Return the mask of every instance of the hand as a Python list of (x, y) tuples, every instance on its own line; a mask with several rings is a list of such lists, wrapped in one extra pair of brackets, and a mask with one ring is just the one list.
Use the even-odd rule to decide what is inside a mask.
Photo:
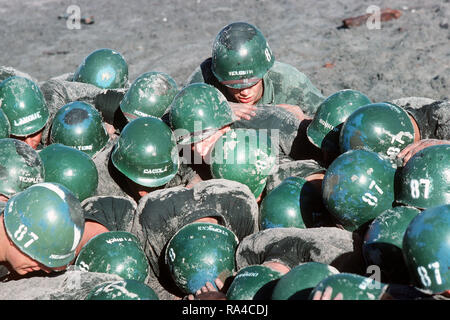
[(219, 293), (219, 291), (223, 289), (224, 285), (224, 283), (218, 278), (216, 278), (214, 282), (219, 290), (218, 290), (209, 282), (208, 282), (200, 289), (195, 293), (195, 296), (191, 294), (187, 296), (187, 300), (196, 300), (201, 299), (201, 296), (204, 295), (209, 297), (215, 295), (211, 293)]
[(311, 118), (307, 117), (304, 113), (299, 106), (286, 104), (278, 104), (277, 106), (286, 110), (290, 112), (295, 115), (298, 119), (302, 121), (306, 119), (307, 120), (311, 120)]
[(312, 300), (343, 300), (343, 295), (342, 293), (338, 293), (335, 297), (334, 299), (331, 299), (333, 289), (331, 289), (333, 288), (329, 286), (325, 288), (325, 290), (322, 295), (322, 291), (316, 291), (314, 295)]
[(426, 139), (422, 140), (420, 140), (409, 145), (405, 148), (399, 153), (398, 152), (397, 158), (403, 160), (403, 166), (408, 162), (411, 157), (421, 150), (431, 146), (443, 144), (450, 144), (450, 140), (427, 139)]
[(229, 104), (233, 112), (237, 119), (237, 120), (241, 120), (243, 118), (247, 120), (250, 120), (252, 116), (255, 116), (256, 114), (257, 107), (256, 107), (252, 105), (240, 103), (229, 102)]

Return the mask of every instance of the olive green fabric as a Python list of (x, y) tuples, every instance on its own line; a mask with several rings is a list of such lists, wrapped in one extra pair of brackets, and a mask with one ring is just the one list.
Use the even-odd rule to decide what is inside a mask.
[(264, 36), (258, 28), (248, 23), (242, 22), (235, 22), (224, 27), (217, 35), (213, 43), (212, 54), (212, 71), (217, 79), (226, 86), (234, 88), (244, 88), (252, 86), (262, 78), (269, 69), (273, 66), (275, 59), (271, 49)]
[(105, 48), (94, 51), (88, 55), (78, 67), (73, 76), (73, 81), (87, 83), (94, 85), (100, 88), (107, 89), (122, 88), (127, 84), (128, 78), (128, 66), (123, 56), (118, 52), (114, 50)]
[(345, 153), (340, 155), (328, 168), (325, 174), (322, 185), (322, 195), (324, 203), (329, 212), (337, 218), (347, 230), (353, 231), (375, 218), (385, 210), (392, 207), (394, 199), (394, 180), (395, 170), (387, 159), (382, 158), (379, 154), (371, 151), (361, 150), (350, 150)]
[(38, 85), (29, 79), (17, 76), (13, 76), (3, 80), (0, 84), (0, 95), (1, 107), (10, 122), (10, 134), (21, 137), (30, 135), (42, 130), (45, 126), (49, 118), (49, 113), (44, 96)]
[(115, 274), (125, 279), (129, 279), (144, 282), (148, 276), (149, 266), (146, 256), (136, 236), (129, 232), (123, 231), (109, 231), (97, 235), (91, 238), (82, 248), (74, 264), (85, 271)]
[(177, 173), (179, 166), (178, 151), (174, 135), (170, 128), (160, 119), (151, 117), (140, 117), (127, 124), (124, 128), (111, 155), (112, 162), (117, 169), (130, 179), (140, 185), (148, 187), (154, 187), (163, 185), (169, 182)]
[(159, 118), (161, 118), (172, 102), (173, 99), (178, 92), (177, 84), (174, 79), (167, 74), (162, 72), (146, 72), (148, 73), (141, 74), (131, 85), (124, 96), (119, 107), (129, 122), (139, 117), (153, 116)]
[(446, 204), (427, 209), (416, 216), (411, 222), (406, 230), (403, 240), (403, 252), (405, 261), (412, 278), (416, 286), (427, 290), (433, 293), (440, 293), (450, 289), (450, 243), (448, 240), (450, 237), (450, 205)]
[(83, 210), (79, 201), (71, 191), (59, 184), (46, 182), (33, 185), (9, 199), (4, 211), (4, 223), (8, 236), (21, 251), (33, 259), (48, 267), (59, 267), (67, 265), (75, 258), (75, 252), (84, 232), (84, 217)]
[(442, 145), (435, 145), (422, 149), (409, 159), (396, 178), (396, 193), (395, 200), (399, 203), (424, 209), (444, 204), (450, 204), (450, 177), (449, 173), (450, 167), (450, 144), (444, 144)]
[(0, 194), (10, 197), (15, 194), (26, 189), (30, 186), (37, 183), (44, 182), (44, 178), (45, 174), (44, 170), (44, 166), (38, 152), (22, 141), (10, 138), (2, 138), (0, 142)]
[(316, 146), (325, 150), (333, 152), (339, 152), (339, 135), (342, 125), (351, 113), (360, 107), (371, 103), (371, 100), (365, 95), (357, 90), (345, 89), (334, 93), (327, 97), (319, 106), (314, 116), (313, 120), (309, 125), (307, 129), (307, 135), (309, 140)]
[(145, 284), (139, 281), (128, 279), (120, 281), (111, 281), (105, 282), (96, 286), (88, 295), (84, 300), (159, 300), (157, 295), (152, 288)]
[(98, 172), (94, 161), (85, 153), (76, 149), (60, 144), (51, 144), (40, 151), (39, 154), (43, 162), (46, 182), (54, 182), (62, 184), (74, 193), (80, 201), (94, 195), (98, 185)]
[(165, 262), (169, 269), (173, 280), (180, 290), (187, 294), (193, 294), (208, 282), (215, 285), (214, 279), (218, 278), (225, 282), (228, 277), (232, 275), (235, 270), (235, 262), (234, 258), (235, 252), (238, 242), (236, 235), (230, 230), (220, 225), (209, 223), (191, 223), (180, 229), (170, 240), (167, 245), (165, 253)]
[(359, 108), (349, 115), (342, 127), (339, 138), (340, 148), (341, 152), (345, 152), (353, 149), (363, 149), (376, 152), (384, 157), (395, 160), (397, 154), (408, 145), (414, 142), (414, 127), (406, 111), (399, 107), (391, 103), (374, 103)]
[(105, 147), (109, 139), (109, 136), (104, 125), (101, 114), (91, 105), (81, 101), (75, 101), (65, 105), (58, 110), (53, 121), (50, 134), (50, 143), (59, 143), (67, 146), (72, 147), (84, 152), (92, 157)]
[(337, 269), (329, 265), (317, 262), (308, 262), (299, 265), (293, 268), (279, 279), (274, 288), (272, 294), (272, 300), (307, 300), (310, 293), (316, 286), (321, 281), (328, 276), (339, 273)]
[(381, 297), (386, 289), (386, 285), (371, 278), (349, 273), (340, 273), (328, 277), (319, 282), (319, 283), (310, 294), (309, 299), (311, 300), (318, 291), (323, 293), (327, 287), (332, 287), (332, 293), (330, 300), (334, 299), (338, 293), (342, 293), (342, 300), (380, 300)]
[(233, 122), (233, 114), (231, 108), (223, 95), (219, 90), (212, 86), (204, 83), (195, 83), (184, 87), (174, 98), (169, 111), (170, 122), (179, 144), (189, 144), (197, 142), (206, 138), (217, 130)]

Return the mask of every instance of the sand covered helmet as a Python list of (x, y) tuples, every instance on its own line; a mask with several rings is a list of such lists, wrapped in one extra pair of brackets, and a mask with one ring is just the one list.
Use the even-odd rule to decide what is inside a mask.
[(103, 123), (102, 117), (96, 108), (89, 104), (81, 101), (76, 101), (65, 105), (56, 112), (50, 132), (50, 143), (59, 143), (82, 151), (92, 157), (106, 146), (109, 136)]
[(148, 72), (139, 76), (131, 85), (124, 96), (119, 107), (129, 122), (139, 117), (144, 117), (151, 116), (161, 118), (170, 105), (173, 99), (178, 92), (178, 89), (174, 79), (167, 74), (162, 72)]
[(370, 151), (357, 149), (348, 151), (342, 154), (331, 163), (326, 172), (322, 184), (322, 196), (326, 209), (341, 222), (344, 228), (350, 231), (354, 231), (366, 223), (375, 218), (385, 210), (392, 207), (394, 199), (394, 182), (395, 170), (387, 159), (383, 158), (377, 153)]
[(183, 145), (197, 142), (207, 138), (221, 128), (233, 122), (233, 112), (228, 102), (225, 97), (217, 88), (205, 83), (193, 83), (183, 88), (175, 97), (172, 102), (169, 113), (171, 125), (175, 133), (178, 143)]
[(69, 264), (75, 257), (76, 249), (80, 242), (84, 231), (84, 213), (79, 201), (72, 192), (60, 184), (46, 182), (33, 185), (9, 199), (4, 210), (4, 221), (8, 236), (21, 251), (33, 259), (50, 268), (62, 267)]
[(425, 209), (444, 204), (450, 204), (450, 144), (443, 144), (431, 146), (421, 150), (409, 159), (396, 178), (396, 202), (407, 205), (416, 207), (420, 209)]
[(381, 280), (389, 283), (393, 282), (398, 283), (409, 283), (409, 277), (403, 257), (402, 246), (403, 237), (408, 226), (412, 220), (420, 211), (414, 207), (404, 206), (398, 206), (384, 211), (371, 222), (365, 234), (362, 249), (362, 253), (367, 266), (374, 265), (379, 266), (381, 273)]
[(10, 136), (10, 129), (11, 129), (9, 121), (6, 115), (2, 109), (1, 107), (0, 109), (0, 139), (7, 138)]
[(216, 78), (224, 85), (233, 88), (244, 88), (252, 86), (262, 79), (268, 70), (273, 66), (275, 59), (271, 49), (266, 39), (259, 29), (253, 25), (245, 22), (234, 22), (224, 27), (217, 35), (214, 41), (212, 51), (212, 62), (211, 69)]
[(445, 204), (424, 210), (413, 219), (406, 230), (403, 240), (403, 252), (405, 261), (414, 283), (419, 287), (435, 293), (440, 293), (444, 291), (450, 290), (450, 204)]
[(44, 168), (46, 182), (54, 182), (62, 184), (74, 193), (81, 202), (85, 199), (94, 195), (97, 189), (98, 183), (98, 173), (97, 168), (93, 160), (85, 153), (76, 149), (60, 144), (51, 144), (43, 149), (39, 152)]
[(0, 194), (9, 197), (25, 189), (34, 184), (44, 182), (44, 166), (39, 153), (24, 142), (16, 139), (8, 138), (2, 138), (0, 142)]
[(100, 88), (107, 89), (124, 88), (128, 81), (128, 66), (123, 56), (118, 52), (114, 50), (106, 48), (102, 48), (94, 51), (88, 55), (78, 67), (73, 76), (73, 81), (86, 83), (94, 85)]
[(208, 282), (215, 285), (214, 281), (217, 277), (224, 282), (235, 270), (235, 252), (238, 242), (236, 235), (230, 230), (218, 224), (206, 223), (197, 222), (188, 224), (181, 228), (170, 240), (167, 245), (165, 253), (165, 262), (168, 268), (172, 278), (177, 287), (186, 294), (194, 294)]
[(19, 137), (24, 137), (38, 132), (44, 128), (49, 118), (49, 111), (43, 94), (38, 85), (31, 80), (23, 77), (13, 76), (3, 80), (0, 84), (0, 107), (8, 118), (10, 125), (10, 134)]
[(312, 291), (309, 297), (310, 301), (318, 290), (323, 293), (327, 287), (333, 288), (330, 300), (334, 299), (338, 293), (342, 294), (344, 300), (380, 300), (386, 286), (387, 285), (371, 278), (351, 273), (341, 273), (337, 274), (331, 275), (318, 283), (318, 284)]
[(148, 187), (155, 187), (163, 185), (170, 181), (177, 173), (179, 165), (179, 160), (178, 151), (174, 135), (170, 128), (161, 119), (150, 117), (141, 117), (130, 122), (125, 126), (111, 155), (112, 162), (117, 169), (130, 179), (140, 185)]
[(342, 153), (354, 149), (363, 149), (376, 152), (385, 157), (394, 160), (399, 152), (408, 145), (414, 142), (414, 126), (407, 112), (398, 106), (391, 103), (372, 103), (359, 108), (349, 115), (342, 127), (339, 138), (340, 149)]
[(108, 281), (100, 284), (90, 291), (84, 300), (159, 300), (158, 296), (152, 288), (144, 283), (140, 281), (129, 279), (123, 279), (125, 280), (112, 281)]
[(307, 300), (309, 295), (319, 282), (331, 275), (340, 273), (337, 269), (327, 264), (316, 262), (306, 262), (295, 267), (281, 277), (276, 284), (272, 292), (272, 300)]
[[(252, 265), (243, 268), (238, 271), (227, 291), (226, 295), (228, 300), (263, 300), (269, 293), (276, 280), (280, 278), (282, 274), (264, 265)], [(269, 295), (267, 299), (271, 299)]]
[(311, 143), (322, 149), (337, 153), (339, 152), (339, 135), (342, 125), (350, 114), (361, 106), (372, 103), (370, 99), (365, 95), (357, 90), (345, 89), (334, 93), (327, 97), (319, 106), (312, 121), (307, 128), (307, 136)]
[(215, 144), (211, 154), (211, 163), (210, 167), (213, 178), (220, 179), (226, 179), (242, 183), (247, 186), (257, 199), (263, 191), (266, 184), (268, 175), (272, 172), (276, 164), (276, 149), (272, 144), (270, 137), (265, 130), (241, 129), (231, 129), (225, 134), (221, 136)]
[(84, 271), (115, 274), (125, 279), (130, 279), (143, 282), (146, 280), (149, 270), (149, 263), (137, 237), (129, 232), (123, 231), (109, 231), (97, 235), (91, 238), (81, 249), (74, 264)]

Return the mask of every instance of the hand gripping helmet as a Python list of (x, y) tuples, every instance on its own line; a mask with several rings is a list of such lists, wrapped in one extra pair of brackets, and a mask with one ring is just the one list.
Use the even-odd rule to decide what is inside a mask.
[(174, 131), (179, 144), (191, 144), (202, 140), (210, 136), (217, 130), (233, 122), (233, 112), (225, 97), (217, 88), (205, 83), (193, 83), (182, 89), (174, 98), (169, 111), (171, 125)]
[(238, 242), (236, 235), (228, 229), (220, 225), (208, 223), (190, 223), (179, 230), (171, 239), (167, 245), (165, 253), (165, 262), (168, 267), (173, 280), (179, 289), (188, 294), (194, 293), (208, 282), (214, 285), (214, 279), (219, 278), (224, 282), (235, 270), (235, 252)]
[(149, 264), (146, 256), (136, 236), (128, 232), (122, 231), (110, 231), (96, 235), (87, 242), (80, 251), (74, 264), (84, 271), (104, 273), (115, 274), (125, 279), (130, 279), (143, 282), (146, 280), (149, 270)]
[(397, 154), (408, 145), (414, 141), (414, 128), (411, 120), (405, 110), (391, 103), (374, 103), (359, 108), (349, 115), (342, 127), (339, 139), (341, 152), (356, 149), (363, 149), (376, 152), (385, 157), (394, 160)]
[(232, 129), (218, 139), (211, 153), (211, 172), (213, 177), (217, 179), (226, 179), (238, 182), (247, 185), (256, 198), (263, 192), (269, 175), (275, 167), (276, 155), (271, 143), (270, 136), (261, 131), (249, 129)]
[(8, 119), (1, 107), (0, 109), (0, 139), (4, 138), (8, 138), (10, 135), (10, 124)]
[(16, 139), (8, 138), (0, 139), (0, 194), (9, 197), (19, 192), (24, 190), (30, 186), (37, 183), (44, 182), (44, 167), (39, 153), (24, 142)]
[(97, 189), (98, 183), (98, 172), (94, 161), (85, 153), (76, 149), (60, 144), (52, 144), (42, 149), (39, 154), (43, 162), (45, 173), (45, 182), (54, 182), (62, 184), (74, 193), (81, 202), (85, 199), (94, 195)]
[(327, 264), (316, 262), (306, 262), (293, 268), (279, 279), (272, 292), (272, 300), (307, 300), (309, 295), (319, 282), (331, 275), (339, 273), (337, 269)]
[(179, 163), (178, 151), (174, 135), (168, 126), (161, 119), (150, 117), (141, 117), (132, 121), (125, 126), (111, 155), (112, 162), (117, 169), (130, 179), (140, 185), (148, 187), (155, 187), (163, 185), (170, 181), (178, 171)]
[(133, 280), (129, 279), (124, 279), (126, 280), (109, 281), (102, 283), (98, 285), (93, 289), (91, 291), (85, 299), (86, 300), (159, 300), (157, 295), (152, 288), (140, 281)]
[(89, 54), (79, 66), (75, 72), (73, 77), (73, 81), (86, 83), (94, 85), (100, 88), (106, 89), (123, 88), (127, 84), (128, 78), (128, 66), (125, 60), (121, 54), (111, 49), (104, 48), (96, 50)]
[(56, 183), (40, 183), (32, 186), (10, 198), (6, 205), (4, 212), (4, 223), (9, 237), (20, 250), (33, 259), (50, 268), (62, 267), (69, 264), (75, 257), (75, 253), (84, 232), (84, 213), (80, 203), (73, 193), (63, 186)]
[(50, 138), (51, 143), (59, 143), (67, 146), (72, 147), (84, 152), (92, 157), (105, 147), (109, 139), (108, 134), (104, 126), (101, 114), (91, 105), (80, 101), (76, 101), (67, 104), (57, 111), (51, 127)]
[(336, 92), (325, 99), (319, 106), (312, 121), (307, 128), (307, 136), (311, 143), (318, 147), (335, 153), (339, 153), (339, 135), (342, 125), (351, 113), (360, 107), (371, 103), (371, 100), (361, 92), (354, 90), (347, 89)]
[(390, 283), (409, 283), (409, 276), (403, 259), (402, 246), (402, 240), (407, 227), (412, 220), (420, 211), (416, 208), (405, 206), (398, 206), (384, 211), (372, 221), (367, 230), (364, 238), (364, 242), (362, 248), (362, 252), (367, 266), (376, 265), (380, 268), (381, 274), (381, 280)]
[(44, 97), (39, 87), (32, 81), (26, 78), (14, 76), (6, 79), (0, 83), (0, 105), (9, 120), (10, 126), (10, 134), (15, 136), (24, 137), (35, 133), (44, 128), (49, 118), (49, 111)]
[(215, 76), (223, 85), (234, 88), (244, 88), (252, 86), (259, 81), (274, 64), (275, 59), (267, 41), (259, 29), (249, 23), (241, 22), (235, 22), (226, 26), (219, 32), (214, 41), (212, 52), (212, 71)]
[(389, 161), (383, 158), (375, 152), (363, 150), (351, 150), (337, 157), (328, 168), (325, 174), (322, 185), (322, 196), (325, 206), (332, 215), (341, 222), (345, 229), (350, 231), (354, 231), (366, 223), (375, 218), (385, 210), (392, 207), (394, 199), (394, 180), (395, 170)]
[(437, 145), (428, 147), (419, 151), (412, 157), (409, 160), (401, 170), (397, 177), (396, 188), (396, 202), (407, 205), (416, 207), (421, 209), (425, 209), (444, 204), (450, 204), (450, 145)]
[(409, 225), (405, 233), (403, 240), (403, 252), (406, 264), (414, 282), (419, 287), (430, 291), (433, 293), (440, 293), (444, 291), (450, 290), (450, 205), (446, 204), (427, 209), (416, 216)]
[(139, 76), (131, 85), (124, 96), (119, 107), (129, 122), (139, 117), (144, 117), (151, 116), (161, 118), (171, 103), (173, 99), (178, 92), (177, 86), (174, 80), (167, 74), (160, 72), (148, 72)]
[[(266, 296), (270, 289), (274, 284), (276, 280), (280, 278), (282, 274), (264, 265), (251, 265), (243, 268), (237, 273), (229, 287), (226, 294), (228, 300), (262, 300)], [(266, 298), (270, 299), (270, 296)]]
[(338, 293), (342, 293), (343, 297), (343, 300), (380, 300), (386, 286), (385, 284), (368, 277), (361, 276), (356, 274), (348, 273), (338, 273), (330, 276), (324, 279), (314, 288), (309, 297), (310, 301), (318, 290), (323, 293), (327, 287), (331, 287), (333, 289), (331, 299), (334, 299)]

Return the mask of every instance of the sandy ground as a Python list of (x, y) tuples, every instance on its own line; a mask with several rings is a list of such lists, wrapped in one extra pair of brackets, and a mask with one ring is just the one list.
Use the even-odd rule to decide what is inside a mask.
[[(131, 82), (142, 73), (150, 71), (161, 71), (170, 74), (181, 87), (194, 69), (204, 59), (210, 56), (212, 43), (216, 35), (224, 25), (236, 21), (246, 21), (257, 25), (267, 38), (278, 61), (290, 63), (309, 76), (312, 81), (326, 96), (345, 87), (362, 91), (376, 102), (408, 96), (420, 96), (436, 99), (449, 98), (450, 76), (450, 0), (367, 1), (345, 0), (336, 1), (274, 0), (229, 1), (219, 0), (131, 0), (124, 4), (118, 1), (100, 0), (93, 1), (81, 0), (30, 0), (12, 1), (0, 0), (0, 65), (10, 66), (27, 73), (41, 81), (69, 72), (73, 72), (85, 57), (94, 50), (105, 47), (114, 49), (122, 53), (129, 65), (129, 78)], [(370, 5), (401, 10), (401, 18), (381, 23), (381, 29), (370, 29), (365, 25), (348, 29), (339, 28), (345, 18), (363, 15)], [(81, 29), (69, 29), (65, 19), (58, 19), (72, 5), (78, 6), (82, 17), (94, 16), (94, 24), (80, 24)]]

